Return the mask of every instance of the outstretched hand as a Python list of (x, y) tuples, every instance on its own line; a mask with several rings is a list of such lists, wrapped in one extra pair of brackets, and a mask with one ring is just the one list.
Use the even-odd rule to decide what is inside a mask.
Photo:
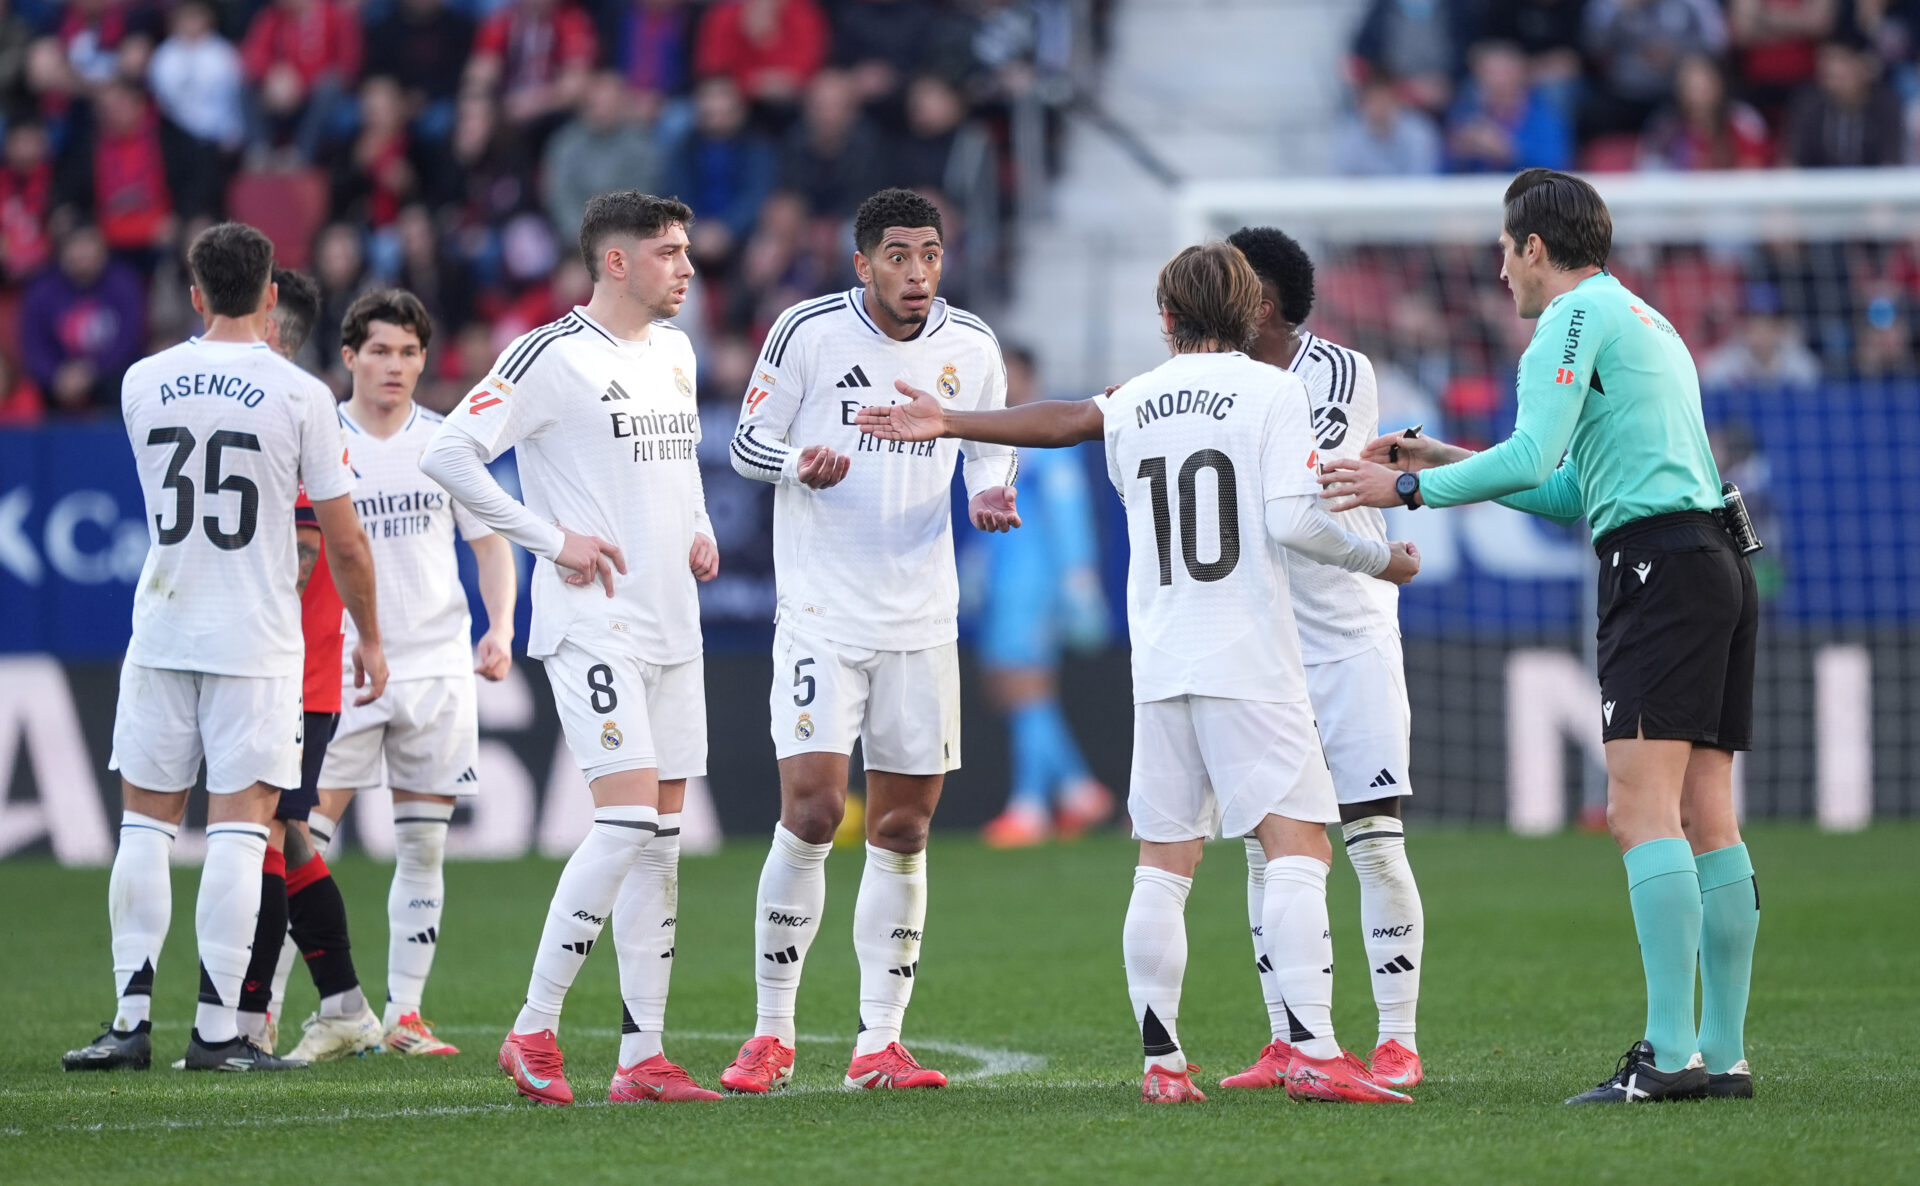
[(1328, 501), (1327, 510), (1337, 512), (1364, 506), (1386, 509), (1403, 504), (1396, 487), (1399, 472), (1384, 465), (1362, 460), (1336, 459), (1322, 465), (1318, 478), (1322, 491), (1321, 497)]
[(1021, 526), (1022, 520), (1016, 509), (1016, 489), (1011, 486), (996, 486), (983, 491), (971, 499), (969, 505), (969, 517), (973, 525), (980, 530), (990, 532), (1007, 532)]
[(882, 439), (908, 441), (925, 441), (939, 438), (944, 432), (944, 413), (938, 400), (930, 393), (913, 387), (904, 380), (895, 380), (895, 389), (910, 398), (908, 403), (899, 404), (871, 405), (860, 409), (855, 415), (855, 425), (863, 431)]
[(798, 468), (798, 480), (810, 489), (822, 490), (832, 487), (845, 478), (850, 468), (850, 458), (837, 453), (826, 445), (812, 445), (802, 450)]

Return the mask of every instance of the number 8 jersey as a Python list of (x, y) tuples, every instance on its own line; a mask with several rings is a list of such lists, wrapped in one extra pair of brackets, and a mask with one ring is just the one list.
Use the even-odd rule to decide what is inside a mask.
[(325, 385), (259, 343), (208, 342), (195, 338), (133, 364), (123, 380), (122, 410), (142, 486), (151, 544), (135, 592), (129, 662), (144, 667), (249, 677), (300, 676), (304, 658), (293, 509), (302, 485), (315, 504), (351, 493), (353, 482), (332, 394)]
[(1188, 695), (1285, 703), (1308, 699), (1282, 548), (1268, 538), (1264, 506), (1269, 499), (1319, 495), (1308, 395), (1300, 378), (1239, 353), (1180, 354), (1103, 398), (1109, 476), (1125, 502), (1130, 547), (1128, 601), (1135, 703)]

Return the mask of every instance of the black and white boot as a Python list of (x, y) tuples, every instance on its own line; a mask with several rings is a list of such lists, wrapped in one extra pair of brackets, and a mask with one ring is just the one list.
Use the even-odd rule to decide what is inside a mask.
[(63, 1069), (69, 1071), (132, 1069), (145, 1070), (151, 1066), (151, 1021), (141, 1021), (130, 1031), (115, 1030), (108, 1022), (99, 1037), (84, 1047), (66, 1052), (62, 1058)]
[(1643, 1103), (1704, 1098), (1708, 1088), (1708, 1077), (1702, 1057), (1696, 1052), (1682, 1069), (1671, 1072), (1660, 1071), (1656, 1066), (1654, 1048), (1643, 1039), (1635, 1043), (1621, 1058), (1614, 1074), (1593, 1088), (1565, 1101), (1568, 1105), (1618, 1103)]

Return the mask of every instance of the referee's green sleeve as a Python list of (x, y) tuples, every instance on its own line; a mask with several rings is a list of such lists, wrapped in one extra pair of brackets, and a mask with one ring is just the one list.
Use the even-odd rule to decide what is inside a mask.
[(1576, 469), (1570, 456), (1538, 488), (1501, 497), (1496, 500), (1500, 505), (1549, 519), (1563, 526), (1570, 526), (1586, 514)]
[(1597, 310), (1571, 292), (1556, 300), (1542, 315), (1529, 345), (1518, 365), (1516, 428), (1506, 441), (1458, 462), (1425, 470), (1420, 475), (1420, 492), (1425, 505), (1440, 507), (1487, 501), (1536, 489), (1552, 477), (1567, 449), (1580, 417), (1604, 331)]

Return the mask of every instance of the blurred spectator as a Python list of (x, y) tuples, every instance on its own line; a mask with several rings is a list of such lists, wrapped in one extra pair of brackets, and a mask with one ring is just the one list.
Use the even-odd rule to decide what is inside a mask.
[[(975, 99), (1000, 107), (1039, 88), (1063, 84), (1072, 63), (1075, 34), (1072, 5), (1064, 0), (973, 0), (973, 24), (967, 40), (970, 56), (964, 89)], [(927, 65), (939, 69), (942, 63), (931, 59)]]
[(701, 82), (695, 93), (696, 110), (694, 130), (679, 147), (669, 174), (669, 190), (693, 208), (697, 219), (691, 231), (691, 255), (714, 279), (726, 276), (737, 249), (755, 225), (760, 207), (771, 191), (774, 178), (774, 153), (763, 137), (748, 126), (748, 105), (731, 80), (723, 76)]
[(40, 124), (26, 121), (8, 124), (4, 142), (4, 159), (0, 161), (0, 283), (15, 284), (39, 269), (51, 255), (49, 224), (54, 192), (54, 172), (47, 133)]
[(1350, 176), (1402, 176), (1435, 174), (1440, 171), (1442, 141), (1430, 118), (1422, 112), (1402, 105), (1394, 80), (1384, 75), (1373, 75), (1361, 84), (1356, 110), (1345, 115), (1336, 133), (1333, 152), (1335, 172)]
[(594, 74), (578, 115), (549, 140), (541, 173), (544, 206), (557, 233), (570, 238), (578, 229), (586, 201), (598, 193), (619, 189), (637, 189), (649, 193), (661, 192), (667, 162), (655, 136), (654, 121), (660, 100), (657, 95), (635, 96), (619, 72), (608, 70)]
[(821, 292), (839, 278), (839, 234), (818, 235), (802, 199), (792, 192), (775, 193), (762, 208), (758, 225), (742, 256), (740, 281), (728, 294), (722, 323), (727, 329), (764, 330), (782, 310)]
[(781, 188), (801, 196), (807, 213), (815, 217), (842, 221), (851, 217), (861, 201), (876, 189), (875, 170), (882, 158), (879, 133), (863, 114), (859, 95), (850, 73), (832, 68), (820, 71), (808, 85), (800, 120), (788, 130), (777, 170)]
[(1480, 35), (1486, 39), (1512, 42), (1526, 55), (1533, 82), (1559, 88), (1577, 87), (1581, 74), (1582, 21), (1587, 0), (1508, 0), (1488, 5)]
[(1835, 39), (1819, 47), (1817, 81), (1803, 88), (1793, 102), (1785, 140), (1787, 162), (1803, 167), (1856, 167), (1898, 164), (1904, 160), (1904, 123), (1899, 101), (1879, 78), (1879, 62), (1869, 53), (1848, 42)]
[(1526, 59), (1512, 43), (1482, 42), (1471, 49), (1471, 77), (1447, 118), (1446, 135), (1447, 167), (1451, 172), (1509, 172), (1528, 167), (1568, 168), (1573, 157), (1572, 128), (1566, 112), (1528, 78)]
[(1727, 45), (1724, 18), (1712, 0), (1589, 0), (1585, 13), (1585, 43), (1599, 71), (1591, 82), (1582, 112), (1583, 130), (1588, 134), (1639, 133), (1650, 115), (1671, 97), (1679, 61), (1691, 54), (1719, 55)]
[(348, 223), (335, 222), (321, 229), (312, 252), (312, 273), (321, 291), (321, 308), (301, 364), (321, 374), (340, 395), (346, 392), (350, 378), (340, 357), (340, 330), (347, 308), (373, 282), (367, 271), (363, 240), (360, 231)]
[(1782, 106), (1796, 88), (1814, 78), (1817, 46), (1834, 32), (1840, 0), (1726, 0), (1726, 21), (1738, 71), (1748, 98), (1769, 110)]
[(1367, 76), (1380, 73), (1398, 80), (1404, 97), (1414, 105), (1437, 115), (1448, 107), (1453, 97), (1453, 80), (1459, 72), (1470, 37), (1462, 5), (1441, 0), (1373, 0), (1357, 31), (1353, 50)]
[(467, 71), (467, 83), (498, 94), (507, 123), (526, 129), (537, 145), (563, 121), (582, 96), (597, 55), (597, 38), (591, 19), (571, 0), (511, 0), (480, 25)]
[(360, 126), (353, 140), (339, 149), (333, 162), (331, 206), (334, 216), (360, 222), (367, 230), (378, 231), (393, 224), (403, 206), (414, 198), (420, 186), (420, 174), (409, 135), (402, 88), (396, 80), (385, 75), (367, 78), (360, 87)]
[(720, 0), (708, 7), (700, 23), (696, 46), (695, 69), (699, 78), (728, 77), (749, 101), (765, 108), (791, 110), (807, 83), (824, 62), (829, 31), (825, 15), (813, 0)]
[(635, 91), (663, 96), (678, 96), (688, 91), (694, 18), (687, 0), (628, 0), (601, 4), (603, 38), (608, 48), (608, 61)]
[(94, 116), (89, 134), (72, 137), (61, 157), (58, 203), (95, 222), (111, 250), (131, 255), (144, 272), (155, 262), (152, 254), (173, 232), (174, 213), (157, 118), (144, 91), (137, 84), (117, 79), (102, 87), (94, 103)]
[(907, 93), (907, 132), (889, 151), (881, 183), (915, 189), (937, 191), (965, 209), (971, 221), (982, 216), (993, 195), (990, 167), (990, 142), (984, 129), (971, 118), (968, 107), (953, 84), (936, 75), (922, 74), (912, 80)]
[(33, 26), (14, 9), (11, 0), (0, 0), (0, 125), (9, 125), (15, 120), (29, 116), (34, 108), (31, 88), (28, 83), (28, 59), (36, 35)]
[(44, 394), (50, 413), (85, 414), (118, 406), (120, 380), (126, 368), (140, 356), (145, 346), (144, 292), (138, 274), (110, 257), (107, 243), (97, 228), (84, 224), (68, 233), (60, 244), (55, 265), (42, 272), (25, 290), (20, 319), (20, 347), (25, 371)]
[(48, 92), (56, 109), (61, 109), (67, 96), (84, 96), (113, 78), (140, 78), (145, 76), (148, 57), (163, 27), (158, 7), (143, 0), (68, 0), (50, 41), (43, 43), (51, 52), (39, 63), (42, 73), (36, 88)]
[(848, 70), (864, 102), (873, 103), (899, 96), (914, 65), (927, 57), (944, 31), (940, 16), (927, 0), (844, 0), (836, 6), (832, 30), (831, 62)]
[(19, 427), (30, 426), (40, 421), (44, 413), (43, 399), (38, 389), (24, 372), (18, 369), (4, 351), (0, 351), (0, 427)]
[(393, 78), (402, 87), (406, 113), (420, 135), (431, 140), (444, 140), (451, 130), (454, 104), (476, 33), (471, 19), (442, 0), (399, 0), (367, 32), (366, 75)]
[(1643, 139), (1641, 159), (1643, 167), (1679, 170), (1754, 169), (1770, 166), (1773, 155), (1765, 120), (1755, 109), (1728, 96), (1725, 77), (1716, 61), (1704, 55), (1691, 55), (1682, 62), (1677, 75), (1674, 104), (1655, 115)]
[(168, 183), (182, 216), (215, 215), (223, 208), (226, 184), (237, 152), (245, 138), (243, 67), (239, 51), (216, 32), (213, 9), (205, 0), (188, 0), (172, 12), (169, 37), (154, 51), (147, 76), (165, 122), (162, 128)]
[(395, 224), (398, 265), (393, 275), (393, 283), (419, 297), (437, 326), (449, 334), (457, 333), (472, 318), (474, 293), (470, 274), (456, 253), (448, 251), (427, 207), (414, 203), (402, 209)]
[(351, 103), (351, 91), (359, 76), (363, 49), (361, 29), (355, 8), (341, 0), (274, 0), (254, 16), (241, 48), (247, 79), (256, 90), (255, 148), (268, 148), (286, 143), (289, 137), (303, 160), (317, 160), (333, 121), (343, 116), (340, 108)]
[(1745, 314), (1733, 337), (1707, 354), (1699, 367), (1702, 385), (1712, 388), (1755, 386), (1769, 387), (1812, 388), (1822, 376), (1819, 360), (1801, 339), (1799, 327), (1785, 315), (1779, 292), (1771, 285), (1757, 282), (1749, 287)]
[(1865, 302), (1855, 333), (1854, 372), (1862, 378), (1877, 379), (1911, 376), (1915, 373), (1911, 311), (1907, 303), (1896, 293), (1883, 291)]

